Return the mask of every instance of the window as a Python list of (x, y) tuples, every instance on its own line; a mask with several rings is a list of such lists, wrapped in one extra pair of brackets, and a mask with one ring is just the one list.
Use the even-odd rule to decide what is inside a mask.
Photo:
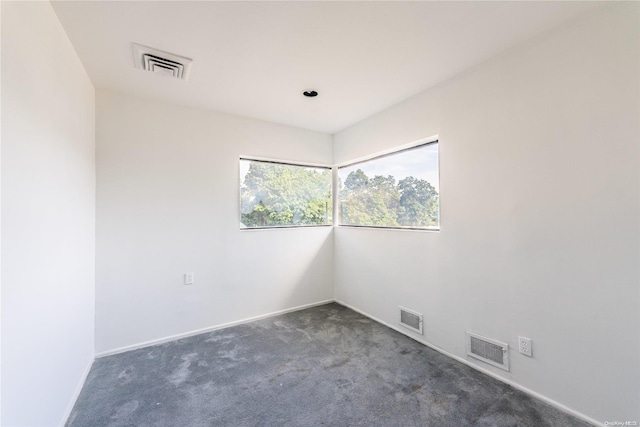
[(339, 225), (356, 226), (439, 230), (439, 188), (438, 143), (435, 141), (364, 161), (340, 167), (338, 171), (339, 183)]
[(295, 165), (270, 161), (263, 161), (240, 158), (240, 228), (252, 228), (314, 226), (332, 225), (332, 168)]

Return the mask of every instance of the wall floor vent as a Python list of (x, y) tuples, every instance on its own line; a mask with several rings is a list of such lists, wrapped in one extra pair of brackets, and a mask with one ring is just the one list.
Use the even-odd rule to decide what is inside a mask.
[(401, 325), (418, 333), (423, 334), (423, 315), (419, 313), (413, 311), (399, 306), (400, 312), (400, 325)]
[(466, 331), (466, 341), (467, 355), (483, 361), (499, 368), (509, 371), (508, 344), (497, 341)]
[(141, 69), (168, 76), (178, 78), (184, 80), (188, 80), (190, 75), (192, 60), (184, 57), (133, 43), (134, 64), (135, 68)]

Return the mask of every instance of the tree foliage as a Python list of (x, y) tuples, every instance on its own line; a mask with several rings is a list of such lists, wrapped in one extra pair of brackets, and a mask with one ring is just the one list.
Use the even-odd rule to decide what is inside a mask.
[(425, 180), (412, 177), (407, 177), (397, 182), (393, 176), (375, 176), (371, 179), (360, 169), (359, 169), (350, 173), (345, 180), (340, 193), (341, 205), (341, 223), (351, 225), (395, 227), (431, 227), (439, 225), (439, 195), (435, 188)]
[(252, 161), (241, 185), (241, 222), (246, 227), (262, 227), (296, 225), (322, 225), (331, 223), (332, 202), (331, 197), (331, 171), (327, 169), (305, 167), (274, 163)]

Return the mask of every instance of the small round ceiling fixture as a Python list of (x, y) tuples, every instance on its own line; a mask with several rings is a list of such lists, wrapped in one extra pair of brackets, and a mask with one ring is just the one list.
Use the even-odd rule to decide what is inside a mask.
[(314, 90), (307, 90), (303, 92), (303, 95), (306, 97), (316, 97), (318, 94), (318, 92)]

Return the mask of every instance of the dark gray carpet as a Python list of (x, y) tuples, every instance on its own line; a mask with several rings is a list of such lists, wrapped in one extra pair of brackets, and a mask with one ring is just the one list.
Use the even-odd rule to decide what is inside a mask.
[(66, 426), (403, 426), (564, 426), (588, 425), (500, 382), (474, 370), (340, 305), (329, 304), (96, 360)]

